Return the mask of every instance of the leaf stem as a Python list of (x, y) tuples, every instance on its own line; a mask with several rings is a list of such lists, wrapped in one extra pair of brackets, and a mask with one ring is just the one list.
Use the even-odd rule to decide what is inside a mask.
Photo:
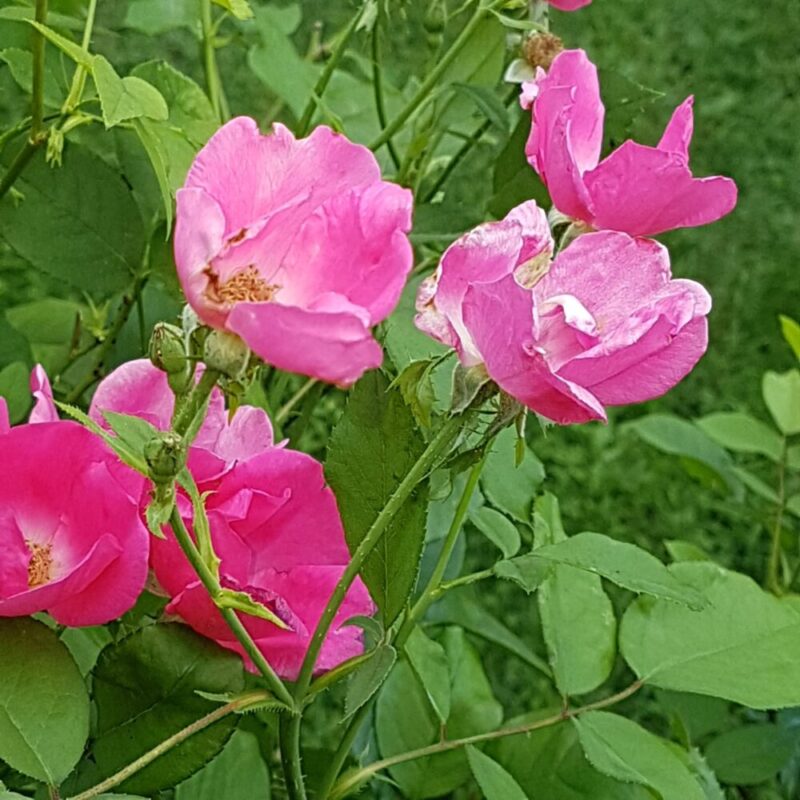
[[(371, 38), (373, 87), (376, 111), (381, 129), (386, 129), (388, 119), (386, 113), (381, 66), (382, 60), (380, 39), (383, 16), (383, 9), (379, 8), (378, 15), (376, 19)], [(396, 171), (400, 169), (401, 161), (391, 137), (385, 142)]]
[(216, 57), (215, 28), (212, 18), (211, 0), (199, 0), (202, 32), (203, 59), (209, 98), (216, 116), (220, 122), (224, 121), (223, 114), (221, 84)]
[(776, 511), (776, 517), (772, 533), (771, 547), (767, 571), (767, 586), (770, 591), (778, 595), (783, 594), (783, 588), (779, 579), (781, 556), (781, 539), (783, 520), (785, 509), (785, 478), (788, 447), (787, 439), (785, 435), (782, 440), (782, 447), (780, 460), (778, 466), (778, 501)]
[(374, 141), (368, 147), (374, 151), (387, 144), (421, 106), (435, 87), (438, 82), (491, 10), (492, 5), (479, 0), (478, 7), (459, 35), (426, 78), (406, 105), (389, 124), (385, 127)]
[[(62, 109), (63, 113), (71, 113), (81, 102), (88, 72), (86, 67), (79, 63), (76, 67), (67, 98), (64, 103)], [(84, 28), (81, 45), (82, 49), (88, 51), (91, 41), (95, 18), (97, 5), (97, 0), (89, 0), (89, 4), (87, 12), (87, 17)]]
[(184, 728), (165, 740), (119, 771), (102, 782), (72, 798), (72, 800), (90, 800), (114, 788), (145, 767), (187, 739), (237, 710), (239, 706), (238, 702), (232, 702), (218, 708)]
[(334, 49), (314, 87), (310, 98), (305, 108), (297, 128), (297, 137), (304, 137), (308, 132), (316, 109), (334, 73), (345, 53), (350, 40), (357, 29), (369, 3), (364, 2), (343, 31)]
[[(29, 137), (30, 143), (37, 143), (43, 138), (44, 96), (45, 38), (40, 31), (36, 30), (33, 33), (32, 60), (32, 84), (31, 127)], [(47, 12), (47, 0), (36, 0), (35, 9), (35, 20), (42, 25), (46, 24)]]
[[(220, 608), (220, 613), (247, 654), (263, 676), (274, 695), (290, 709), (294, 708), (294, 703), (291, 695), (286, 687), (273, 670), (234, 611), (228, 608)], [(203, 560), (189, 533), (176, 506), (171, 512), (170, 523), (175, 537), (198, 577), (213, 600), (221, 591), (220, 583)]]
[(555, 715), (529, 723), (504, 728), (459, 739), (445, 740), (429, 746), (403, 753), (377, 761), (347, 776), (334, 787), (327, 800), (341, 800), (357, 789), (373, 776), (384, 769), (421, 758), (475, 744), (515, 735), (523, 734), (558, 724), (587, 712), (609, 707), (626, 699), (643, 687), (643, 681), (636, 681), (625, 689), (602, 700), (572, 709), (567, 708)]
[(274, 418), (274, 422), (279, 425), (284, 422), (298, 402), (319, 382), (317, 379), (309, 378), (295, 393), (287, 402), (280, 407)]

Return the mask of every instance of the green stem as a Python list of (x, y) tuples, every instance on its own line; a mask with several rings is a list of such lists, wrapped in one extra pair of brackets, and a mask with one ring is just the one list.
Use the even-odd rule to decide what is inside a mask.
[(72, 798), (72, 800), (90, 800), (114, 788), (145, 767), (187, 739), (237, 710), (239, 703), (232, 702), (218, 708), (174, 734), (110, 777), (91, 788)]
[[(32, 57), (33, 61), (32, 68), (32, 104), (31, 116), (32, 120), (29, 138), (33, 144), (43, 138), (44, 92), (45, 42), (44, 37), (38, 30), (34, 30), (33, 35)], [(42, 25), (46, 24), (47, 12), (47, 0), (36, 0), (35, 9), (35, 20)]]
[(148, 272), (144, 271), (136, 276), (130, 288), (124, 295), (118, 312), (111, 327), (102, 343), (98, 346), (94, 359), (93, 367), (83, 380), (74, 387), (65, 398), (66, 403), (76, 403), (83, 393), (103, 377), (103, 365), (106, 357), (116, 341), (122, 329), (128, 320), (138, 298), (147, 282), (149, 276)]
[(184, 437), (191, 428), (198, 414), (204, 407), (221, 374), (214, 370), (207, 368), (183, 404), (178, 409), (176, 403), (176, 412), (172, 421), (172, 430)]
[(318, 787), (316, 796), (321, 800), (325, 800), (329, 797), (331, 790), (339, 775), (361, 727), (369, 714), (376, 699), (375, 694), (368, 702), (361, 706), (351, 719), (345, 732), (340, 741), (336, 751), (331, 759), (328, 767)]
[(283, 404), (274, 417), (274, 422), (279, 425), (284, 422), (298, 402), (319, 382), (317, 379), (309, 378), (285, 404)]
[(787, 437), (783, 436), (781, 455), (778, 466), (778, 500), (775, 523), (773, 528), (770, 553), (767, 572), (767, 586), (769, 590), (778, 595), (782, 594), (783, 590), (779, 577), (781, 557), (781, 539), (783, 519), (785, 510), (785, 478), (787, 454), (788, 450)]
[[(61, 111), (65, 113), (71, 113), (81, 102), (87, 76), (87, 70), (84, 65), (78, 64), (75, 70), (69, 92)], [(94, 23), (96, 14), (97, 0), (89, 0), (89, 4), (87, 12), (87, 17), (84, 28), (81, 45), (83, 49), (88, 51), (90, 46)]]
[[(372, 67), (373, 87), (376, 110), (381, 129), (386, 129), (388, 119), (386, 114), (381, 66), (382, 61), (380, 44), (381, 26), (383, 18), (383, 10), (379, 9), (371, 37), (372, 57)], [(390, 137), (386, 144), (396, 171), (400, 169), (401, 160)]]
[[(286, 687), (273, 670), (234, 611), (230, 609), (218, 609), (244, 650), (261, 673), (274, 695), (290, 709), (295, 706), (291, 695)], [(170, 524), (177, 541), (211, 598), (216, 598), (221, 590), (220, 583), (203, 560), (188, 531), (176, 506), (171, 513)]]
[(427, 747), (403, 753), (377, 761), (349, 775), (339, 782), (328, 796), (327, 800), (341, 800), (360, 787), (373, 776), (382, 770), (407, 762), (472, 745), (505, 737), (528, 733), (540, 729), (555, 725), (590, 711), (602, 709), (617, 704), (637, 692), (643, 685), (642, 681), (637, 681), (625, 689), (605, 699), (573, 709), (568, 708), (557, 714), (534, 722), (512, 726), (459, 739), (442, 741)]
[(39, 148), (43, 142), (43, 140), (32, 141), (28, 139), (12, 162), (0, 181), (0, 199), (10, 190), (16, 180), (23, 171), (35, 153)]
[(357, 29), (365, 10), (369, 4), (365, 2), (353, 17), (343, 32), (314, 87), (310, 98), (305, 108), (297, 128), (297, 137), (303, 137), (308, 133), (315, 111), (334, 73), (346, 51), (350, 40)]
[(202, 36), (203, 59), (209, 98), (218, 120), (223, 121), (223, 117), (221, 93), (221, 86), (216, 59), (215, 32), (212, 17), (211, 0), (199, 0), (200, 8)]
[(287, 792), (289, 800), (306, 800), (307, 796), (303, 777), (300, 750), (300, 725), (292, 724), (294, 719), (300, 720), (299, 716), (287, 720), (282, 714), (279, 723), (279, 738), (281, 759), (286, 785)]
[(448, 50), (423, 82), (415, 94), (393, 120), (384, 128), (379, 135), (369, 146), (374, 152), (385, 144), (397, 133), (419, 108), (427, 98), (446, 71), (454, 61), (470, 38), (478, 28), (490, 11), (491, 5), (484, 4), (484, 0), (480, 0), (478, 7), (472, 17)]
[(446, 570), (449, 563), (475, 490), (486, 460), (485, 455), (471, 470), (436, 564), (427, 585), (419, 599), (407, 616), (396, 638), (396, 648), (402, 648), (418, 620), (422, 618), (429, 607), (437, 597)]

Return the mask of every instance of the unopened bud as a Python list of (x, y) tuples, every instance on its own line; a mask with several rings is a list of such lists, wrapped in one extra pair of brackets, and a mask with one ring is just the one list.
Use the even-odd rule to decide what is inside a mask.
[(160, 433), (145, 444), (144, 449), (144, 456), (149, 468), (149, 477), (157, 484), (171, 482), (185, 465), (186, 453), (182, 438), (176, 433), (170, 431)]
[(423, 25), (427, 33), (435, 35), (442, 34), (446, 26), (446, 12), (443, 3), (439, 0), (433, 0), (426, 13), (423, 20)]
[(212, 330), (205, 339), (203, 359), (208, 368), (216, 371), (236, 381), (242, 379), (247, 369), (251, 354), (249, 348), (239, 336), (220, 330)]
[(555, 58), (564, 48), (563, 42), (561, 38), (550, 33), (537, 33), (528, 38), (523, 45), (523, 51), (525, 59), (534, 70), (539, 67), (548, 70)]
[(163, 322), (159, 322), (154, 327), (149, 346), (149, 357), (154, 366), (168, 374), (178, 374), (184, 372), (189, 366), (186, 355), (182, 330), (176, 326)]

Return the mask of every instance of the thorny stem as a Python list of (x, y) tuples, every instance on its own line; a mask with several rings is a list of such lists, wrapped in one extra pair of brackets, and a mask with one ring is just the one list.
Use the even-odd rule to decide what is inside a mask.
[(191, 392), (183, 405), (177, 409), (172, 421), (172, 429), (183, 437), (190, 430), (195, 419), (202, 409), (220, 377), (220, 372), (207, 368)]
[(187, 726), (159, 744), (119, 771), (102, 782), (72, 798), (72, 800), (90, 800), (114, 788), (145, 767), (187, 739), (239, 709), (239, 703), (235, 701), (218, 708)]
[(491, 10), (492, 5), (480, 0), (474, 14), (456, 39), (406, 105), (369, 146), (371, 150), (376, 151), (388, 142), (395, 135), (420, 107), (428, 97), (438, 82)]
[[(218, 609), (234, 635), (266, 681), (273, 694), (290, 709), (294, 707), (291, 694), (273, 670), (234, 611), (227, 608)], [(222, 589), (218, 580), (212, 573), (200, 554), (185, 525), (176, 506), (171, 512), (170, 523), (176, 539), (204, 587), (213, 599), (219, 596)]]
[(786, 437), (784, 436), (782, 442), (781, 456), (778, 465), (778, 488), (777, 492), (778, 498), (775, 521), (772, 533), (772, 540), (767, 572), (767, 588), (775, 594), (782, 594), (783, 590), (779, 577), (781, 554), (781, 539), (783, 520), (785, 509), (785, 478), (787, 455), (788, 450)]
[(303, 137), (308, 133), (314, 113), (334, 73), (346, 51), (351, 38), (357, 29), (369, 4), (364, 3), (354, 16), (343, 32), (313, 89), (309, 100), (298, 124), (297, 131), (298, 137)]
[(459, 739), (442, 741), (426, 747), (403, 753), (377, 761), (347, 776), (334, 787), (326, 800), (341, 800), (347, 796), (380, 771), (407, 762), (471, 745), (515, 735), (523, 734), (555, 725), (590, 711), (606, 708), (623, 701), (638, 691), (643, 685), (643, 681), (636, 681), (625, 689), (602, 700), (573, 709), (566, 708), (558, 714), (534, 722), (512, 726), (485, 733)]
[(294, 720), (300, 720), (301, 716), (285, 719), (282, 714), (279, 723), (279, 738), (281, 759), (289, 800), (306, 800), (307, 797), (302, 769), (300, 750), (300, 740), (301, 728), (300, 724), (293, 724)]

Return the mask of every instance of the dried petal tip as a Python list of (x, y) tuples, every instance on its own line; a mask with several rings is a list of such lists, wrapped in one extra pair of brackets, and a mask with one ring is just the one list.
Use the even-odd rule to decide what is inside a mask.
[(548, 69), (557, 55), (564, 49), (563, 40), (559, 37), (550, 33), (537, 33), (526, 40), (523, 45), (523, 53), (526, 61), (534, 70), (539, 67), (544, 69)]

